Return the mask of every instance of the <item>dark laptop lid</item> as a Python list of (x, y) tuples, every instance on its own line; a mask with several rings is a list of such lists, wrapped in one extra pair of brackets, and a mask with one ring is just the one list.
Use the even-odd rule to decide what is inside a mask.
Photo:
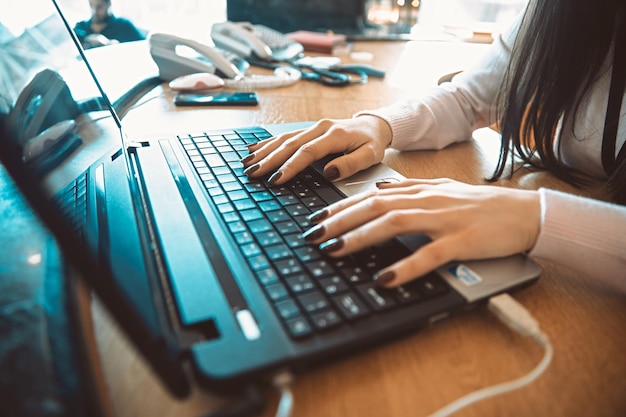
[(306, 0), (227, 0), (227, 18), (231, 21), (246, 21), (265, 25), (285, 33), (300, 30), (311, 30), (318, 31), (333, 30), (338, 32), (355, 31), (363, 26), (363, 0), (349, 0), (345, 1), (327, 0), (320, 0), (314, 1)]
[[(181, 364), (177, 348), (160, 326), (157, 312), (150, 310), (153, 299), (140, 304), (133, 301), (113, 277), (111, 266), (94, 245), (85, 239), (76, 223), (84, 220), (84, 214), (60, 204), (59, 196), (69, 189), (79, 201), (84, 190), (71, 187), (74, 181), (99, 160), (119, 158), (122, 175), (121, 188), (126, 187), (134, 197), (132, 169), (120, 155), (126, 152), (119, 119), (109, 100), (95, 80), (91, 68), (86, 64), (84, 52), (54, 0), (31, 0), (28, 8), (37, 11), (29, 21), (17, 7), (4, 10), (0, 20), (11, 33), (2, 37), (0, 60), (0, 160), (36, 213), (53, 234), (68, 260), (68, 272), (77, 271), (95, 291), (150, 365), (173, 394), (183, 396), (189, 392), (188, 382)], [(116, 98), (127, 105), (129, 98), (122, 95)], [(141, 218), (137, 214), (139, 203), (134, 201), (136, 219)], [(147, 84), (141, 79), (138, 88), (145, 89)], [(156, 81), (149, 78), (148, 85)]]
[(245, 21), (268, 26), (284, 33), (300, 30), (307, 30), (319, 32), (332, 32), (344, 34), (351, 40), (406, 40), (411, 39), (411, 29), (414, 23), (411, 19), (411, 14), (416, 13), (417, 7), (411, 1), (397, 7), (404, 8), (403, 17), (394, 25), (377, 24), (367, 20), (367, 9), (373, 3), (362, 0), (347, 0), (341, 1), (331, 0), (227, 0), (227, 19), (234, 22)]

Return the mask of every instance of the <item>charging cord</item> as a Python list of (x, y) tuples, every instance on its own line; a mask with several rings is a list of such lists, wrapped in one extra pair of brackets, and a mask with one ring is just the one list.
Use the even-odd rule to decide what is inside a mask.
[(275, 417), (290, 417), (293, 407), (293, 395), (291, 389), (291, 385), (293, 381), (293, 377), (291, 373), (287, 372), (283, 372), (276, 375), (273, 380), (273, 384), (280, 394), (280, 398)]
[(526, 309), (509, 295), (505, 293), (490, 298), (488, 305), (489, 310), (493, 313), (505, 324), (520, 334), (531, 338), (544, 348), (544, 356), (538, 365), (530, 372), (524, 376), (514, 380), (477, 390), (458, 399), (434, 413), (429, 417), (446, 417), (472, 404), (482, 400), (519, 389), (529, 384), (538, 378), (548, 368), (553, 356), (553, 349), (547, 336), (541, 331), (538, 323)]
[(280, 66), (275, 69), (273, 75), (263, 75), (255, 74), (247, 75), (241, 78), (235, 79), (224, 79), (224, 88), (235, 89), (242, 91), (252, 91), (258, 89), (263, 89), (285, 87), (293, 84), (297, 82), (301, 79), (302, 73), (297, 69), (286, 66)]

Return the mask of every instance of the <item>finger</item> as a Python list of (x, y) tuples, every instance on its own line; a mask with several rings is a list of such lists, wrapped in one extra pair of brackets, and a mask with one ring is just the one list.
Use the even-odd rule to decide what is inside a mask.
[(331, 153), (337, 153), (345, 149), (341, 141), (328, 141), (328, 124), (332, 122), (325, 120), (317, 123), (311, 128), (288, 135), (284, 135), (269, 143), (254, 152), (252, 157), (246, 157), (247, 170), (246, 174), (254, 177), (258, 177), (269, 174), (281, 167), (290, 167), (286, 173), (280, 172), (284, 177), (280, 182), (276, 181), (280, 176), (273, 178), (277, 184), (285, 182), (313, 162)]
[[(417, 193), (421, 191), (420, 186), (413, 186), (410, 182), (405, 182), (403, 187), (392, 188), (372, 190), (356, 194), (341, 200), (330, 205), (311, 214), (309, 217), (309, 222), (316, 224), (328, 218), (332, 217), (345, 210), (356, 205), (368, 200), (379, 197), (392, 196), (396, 197), (404, 195), (409, 195)], [(370, 209), (372, 214), (376, 209)], [(379, 216), (382, 212), (375, 213)], [(408, 208), (405, 204), (402, 207)]]
[(454, 238), (442, 238), (426, 244), (410, 255), (400, 260), (377, 273), (374, 278), (376, 283), (384, 287), (396, 287), (426, 274), (458, 258)]
[[(348, 231), (344, 233), (336, 233), (332, 225), (327, 228), (328, 234), (331, 238), (320, 243), (320, 249), (332, 256), (339, 257), (367, 248), (401, 235), (410, 235), (421, 234), (432, 235), (436, 227), (436, 215), (421, 210), (409, 209), (391, 211), (356, 227), (339, 223), (339, 227), (348, 226)], [(342, 244), (329, 247), (329, 240), (339, 239)], [(357, 221), (350, 219), (353, 223)]]
[(332, 181), (341, 180), (349, 177), (382, 161), (383, 154), (378, 154), (371, 146), (363, 145), (354, 150), (334, 159), (325, 166), (324, 170), (324, 174), (326, 178)]
[(402, 181), (396, 182), (388, 182), (382, 181), (377, 183), (377, 187), (382, 190), (383, 189), (388, 189), (404, 187), (415, 186), (430, 186), (448, 184), (458, 183), (460, 182), (451, 179), (445, 178), (437, 178), (435, 179), (407, 179)]
[(254, 144), (247, 145), (247, 149), (255, 156), (255, 162), (266, 157), (272, 152), (276, 150), (282, 143), (306, 132), (304, 129), (300, 129), (269, 138), (265, 139)]
[[(253, 176), (256, 177), (271, 174), (269, 181), (272, 184), (282, 184), (288, 181), (311, 164), (316, 161), (332, 154), (340, 154), (346, 150), (346, 146), (344, 142), (332, 137), (332, 132), (327, 132), (312, 140), (306, 141), (301, 144), (296, 139), (285, 142), (269, 155), (258, 163)], [(341, 175), (335, 165), (337, 159), (334, 159), (327, 164), (324, 174), (329, 180), (335, 180)]]

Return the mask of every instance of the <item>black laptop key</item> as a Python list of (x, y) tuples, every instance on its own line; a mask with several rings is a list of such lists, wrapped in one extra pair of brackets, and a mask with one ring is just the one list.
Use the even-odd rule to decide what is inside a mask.
[(217, 178), (220, 183), (221, 184), (223, 189), (228, 193), (233, 191), (237, 191), (243, 189), (242, 185), (234, 180), (235, 177), (231, 175), (227, 175), (229, 176), (221, 176)]
[(260, 255), (262, 253), (261, 250), (257, 244), (253, 243), (248, 243), (250, 244), (242, 245), (241, 247), (242, 251), (247, 258), (254, 256)]
[(329, 309), (330, 307), (329, 301), (319, 290), (315, 290), (297, 297), (299, 302), (307, 313), (312, 314), (320, 311)]
[(325, 201), (323, 201), (320, 197), (316, 196), (311, 196), (307, 197), (304, 197), (302, 200), (303, 204), (310, 210), (314, 211), (323, 207), (327, 205)]
[(259, 281), (262, 285), (267, 286), (271, 284), (274, 284), (279, 282), (279, 278), (277, 273), (271, 268), (267, 268), (256, 272), (257, 273), (257, 277)]
[(396, 287), (392, 290), (394, 296), (397, 301), (404, 304), (416, 302), (424, 298), (421, 293), (417, 288), (416, 285), (411, 285), (409, 282), (409, 285), (404, 285)]
[(272, 261), (276, 261), (281, 260), (292, 257), (292, 252), (287, 246), (281, 243), (275, 245), (267, 247), (266, 251), (268, 258)]
[(262, 190), (264, 191), (255, 192), (251, 194), (252, 199), (258, 203), (259, 202), (271, 200), (273, 201), (273, 197), (271, 193), (268, 191)]
[(365, 284), (362, 284), (357, 287), (359, 292), (373, 310), (385, 310), (393, 307), (397, 304), (392, 295), (392, 290), (382, 288), (378, 286), (373, 282)]
[(288, 194), (276, 196), (281, 205), (286, 206), (292, 205), (293, 204), (297, 204), (300, 202), (298, 198), (292, 193)]
[(264, 183), (256, 181), (252, 181), (249, 177), (245, 176), (243, 177), (238, 177), (240, 181), (244, 186), (247, 191), (251, 193), (257, 192), (266, 191), (266, 187), (265, 187)]
[(273, 230), (271, 223), (265, 219), (259, 219), (261, 220), (256, 220), (249, 223), (248, 224), (250, 231), (254, 234), (256, 234)]
[(285, 276), (299, 274), (304, 270), (301, 265), (294, 257), (289, 259), (279, 261), (274, 264), (277, 270), (280, 275)]
[(422, 294), (427, 297), (435, 297), (446, 293), (449, 289), (448, 285), (443, 281), (443, 279), (436, 275), (431, 273), (431, 274), (417, 280), (415, 285), (417, 286)]
[(310, 221), (309, 220), (309, 213), (306, 214), (298, 215), (299, 216), (294, 216), (294, 219), (297, 223), (301, 230), (307, 230), (312, 226)]
[(267, 269), (270, 265), (268, 259), (263, 255), (256, 255), (258, 256), (254, 256), (247, 258), (248, 262), (253, 271), (259, 271)]
[(272, 230), (262, 232), (257, 235), (257, 239), (259, 243), (259, 245), (266, 248), (275, 245), (282, 243), (282, 240), (278, 233)]
[(351, 265), (344, 267), (340, 270), (344, 277), (350, 282), (354, 284), (365, 282), (368, 282), (372, 280), (372, 274), (367, 272), (365, 269), (359, 266)]
[(287, 299), (289, 298), (289, 294), (285, 286), (281, 283), (277, 282), (278, 283), (271, 284), (265, 287), (268, 294), (271, 300), (276, 301)]
[(276, 303), (276, 308), (279, 314), (282, 319), (287, 320), (302, 317), (300, 309), (294, 300), (289, 299)]
[(277, 232), (281, 235), (283, 235), (302, 232), (302, 230), (299, 226), (295, 221), (289, 220), (290, 221), (285, 221), (279, 222), (274, 224)]
[[(291, 218), (287, 213), (285, 210), (281, 209), (277, 210), (273, 210), (271, 211), (263, 210), (264, 213), (266, 213), (267, 217), (270, 222), (274, 223), (291, 220)], [(262, 203), (258, 205), (262, 208), (264, 203)]]
[(255, 208), (251, 208), (244, 210), (240, 211), (241, 218), (245, 221), (248, 222), (264, 218), (263, 214), (259, 209)]
[(296, 256), (299, 260), (305, 264), (318, 259), (322, 256), (319, 251), (315, 247), (311, 246), (304, 246), (294, 250)]
[[(258, 201), (257, 203), (259, 207), (263, 212), (267, 214), (271, 221), (278, 221), (287, 220), (290, 218), (286, 217), (279, 219), (272, 220), (273, 213), (269, 212), (279, 211), (283, 208), (277, 201), (273, 200), (269, 200), (267, 201)], [(283, 211), (283, 217), (287, 213)]]
[(331, 296), (348, 291), (351, 287), (345, 282), (345, 280), (337, 275), (334, 276), (323, 278), (318, 281), (319, 285), (327, 295)]
[(328, 260), (324, 259), (320, 259), (306, 264), (307, 268), (314, 277), (318, 278), (334, 274), (335, 270), (334, 269)]
[(335, 190), (329, 187), (323, 187), (316, 190), (317, 195), (325, 201), (327, 205), (337, 202), (345, 198)]
[(334, 297), (332, 299), (335, 305), (341, 313), (346, 319), (351, 320), (363, 317), (369, 314), (369, 309), (365, 303), (356, 294), (352, 293), (344, 293), (346, 294), (341, 294)]
[(303, 338), (312, 335), (313, 331), (307, 320), (303, 317), (299, 317), (294, 319), (287, 322), (287, 327), (292, 337), (296, 338)]
[(284, 238), (286, 242), (290, 248), (298, 248), (307, 246), (311, 245), (301, 237), (301, 233), (294, 233), (289, 235), (284, 236)]
[(236, 210), (241, 212), (242, 211), (246, 210), (253, 209), (256, 207), (252, 201), (248, 199), (244, 200), (239, 200), (233, 201), (233, 205), (235, 206)]
[(321, 330), (319, 331), (329, 329), (336, 327), (342, 323), (340, 316), (333, 310), (329, 310), (325, 311), (322, 311), (312, 315), (311, 320), (316, 329)]
[(235, 209), (232, 204), (228, 203), (223, 203), (225, 204), (218, 204), (217, 207), (219, 212), (223, 214), (235, 211)]
[(295, 275), (285, 279), (285, 282), (293, 294), (298, 295), (315, 290), (316, 287), (311, 278), (305, 275)]

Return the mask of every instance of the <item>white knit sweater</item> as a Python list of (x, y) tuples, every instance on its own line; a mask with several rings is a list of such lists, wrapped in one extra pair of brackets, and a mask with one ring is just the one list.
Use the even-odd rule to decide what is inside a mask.
[[(470, 139), (475, 129), (495, 123), (495, 99), (510, 57), (511, 48), (519, 29), (520, 18), (510, 28), (496, 39), (484, 58), (473, 67), (456, 76), (451, 83), (442, 84), (418, 99), (405, 100), (380, 109), (360, 112), (356, 115), (371, 114), (382, 118), (388, 122), (393, 132), (391, 147), (399, 150), (440, 149), (452, 143)], [(541, 229), (537, 243), (529, 255), (560, 263), (626, 292), (626, 207), (602, 202), (542, 188), (540, 192), (542, 209)], [(596, 178), (605, 178), (601, 160), (602, 137), (611, 75), (611, 60), (607, 58), (607, 62), (595, 85), (585, 99), (574, 123), (562, 123), (561, 126), (570, 126), (570, 130), (562, 129), (559, 133), (560, 157), (568, 166)], [(626, 94), (622, 103), (616, 154), (626, 140)]]

